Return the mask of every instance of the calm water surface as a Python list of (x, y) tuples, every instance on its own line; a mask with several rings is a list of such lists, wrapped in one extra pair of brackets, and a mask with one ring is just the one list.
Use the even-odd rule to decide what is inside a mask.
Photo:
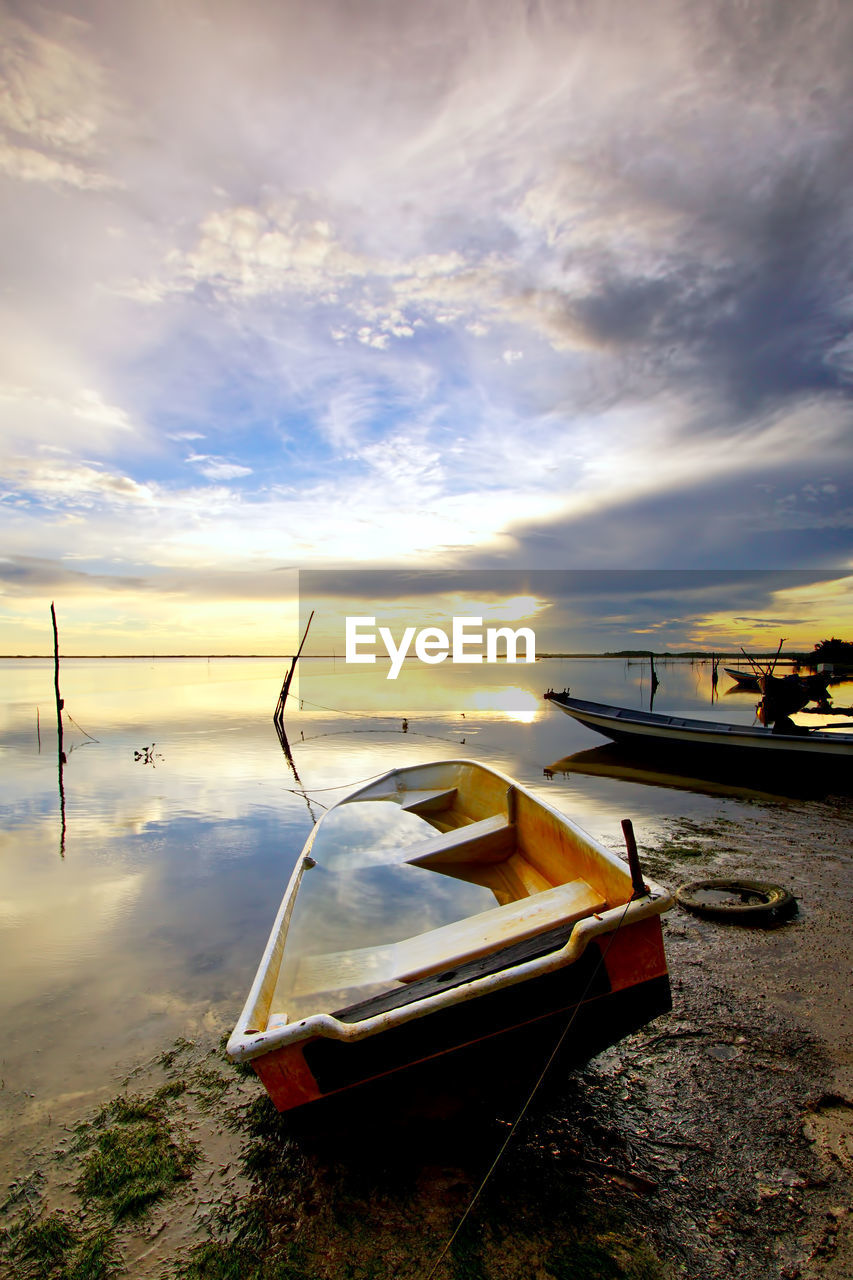
[[(649, 707), (649, 663), (593, 659), (551, 660), (511, 667), (424, 669), (396, 682), (320, 658), (302, 662), (297, 701), (288, 704), (287, 723), (292, 765), (282, 750), (271, 721), (286, 661), (265, 659), (85, 660), (64, 660), (60, 677), (65, 705), (64, 829), (51, 660), (0, 661), (0, 1010), (4, 1032), (0, 1066), (0, 1124), (10, 1134), (51, 1118), (81, 1116), (135, 1064), (169, 1046), (176, 1037), (229, 1032), (244, 1000), (290, 870), (317, 816), (356, 784), (400, 764), (462, 755), (482, 759), (530, 786), (614, 849), (622, 846), (620, 819), (631, 816), (640, 842), (657, 839), (674, 816), (719, 816), (752, 801), (724, 788), (687, 789), (586, 772), (560, 762), (604, 743), (542, 699), (544, 689), (570, 686), (574, 695), (635, 707)], [(756, 694), (725, 694), (731, 682), (721, 675), (719, 700), (712, 700), (710, 663), (659, 663), (654, 710), (753, 723)], [(849, 705), (849, 685), (834, 700)]]

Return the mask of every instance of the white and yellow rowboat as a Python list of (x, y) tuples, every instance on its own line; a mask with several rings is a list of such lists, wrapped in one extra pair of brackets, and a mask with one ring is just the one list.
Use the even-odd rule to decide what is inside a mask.
[(673, 901), (665, 890), (634, 877), (625, 862), (556, 810), (496, 770), (470, 760), (450, 760), (398, 769), (360, 789), (329, 810), (317, 823), (292, 873), (250, 993), (227, 1047), (232, 1060), (252, 1063), (279, 1111), (290, 1109), (451, 1051), (509, 1036), (523, 1047), (536, 1030), (558, 1033), (571, 1022), (566, 1040), (571, 1057), (586, 1058), (671, 1006), (660, 918)]

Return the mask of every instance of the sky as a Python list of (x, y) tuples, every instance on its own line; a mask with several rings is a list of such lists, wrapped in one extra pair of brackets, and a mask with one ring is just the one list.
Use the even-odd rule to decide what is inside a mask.
[[(757, 586), (750, 610), (740, 588), (729, 602), (731, 631), (747, 642), (797, 621), (799, 640), (853, 632), (852, 386), (853, 375), (853, 5), (825, 0), (644, 0), (128, 0), (0, 1), (0, 654), (50, 651), (50, 602), (54, 599), (67, 652), (290, 652), (297, 632), (298, 571), (309, 569), (672, 571), (750, 571)], [(662, 647), (671, 640), (661, 622), (679, 617), (678, 640), (699, 635), (701, 611), (685, 597), (652, 620)], [(625, 592), (624, 648), (649, 621), (649, 601)], [(769, 585), (774, 570), (799, 571), (777, 595)]]

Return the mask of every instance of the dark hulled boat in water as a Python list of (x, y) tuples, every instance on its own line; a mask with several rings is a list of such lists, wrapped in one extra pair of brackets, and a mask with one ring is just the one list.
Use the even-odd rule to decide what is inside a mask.
[(614, 741), (653, 752), (689, 752), (724, 758), (740, 758), (755, 763), (800, 766), (817, 763), (824, 767), (848, 768), (853, 756), (853, 734), (830, 731), (799, 731), (784, 733), (762, 726), (745, 726), (641, 711), (581, 700), (550, 691), (544, 695), (562, 711), (587, 727)]

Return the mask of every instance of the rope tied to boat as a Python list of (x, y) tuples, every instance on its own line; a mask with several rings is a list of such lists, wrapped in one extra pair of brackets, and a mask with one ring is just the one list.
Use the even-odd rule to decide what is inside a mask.
[(578, 1001), (519, 1112), (459, 1221), (424, 1279), (432, 1280), (491, 1178), (526, 1114), (571, 1029), (576, 1017), (605, 962), (608, 953), (623, 924), (630, 906), (637, 899), (648, 895), (649, 890), (643, 881), (631, 819), (623, 819), (622, 826), (628, 851), (628, 859), (632, 874), (632, 892), (613, 931), (609, 934), (606, 946), (599, 948), (599, 958), (590, 975)]

